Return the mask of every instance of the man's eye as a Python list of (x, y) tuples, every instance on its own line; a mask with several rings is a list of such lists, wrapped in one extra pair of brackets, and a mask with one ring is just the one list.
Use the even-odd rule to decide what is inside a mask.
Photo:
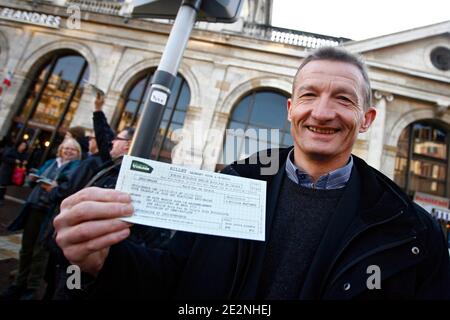
[(343, 96), (338, 96), (338, 99), (345, 102), (352, 102), (351, 99), (347, 98), (349, 97)]
[(316, 95), (313, 93), (304, 93), (299, 97), (313, 97)]

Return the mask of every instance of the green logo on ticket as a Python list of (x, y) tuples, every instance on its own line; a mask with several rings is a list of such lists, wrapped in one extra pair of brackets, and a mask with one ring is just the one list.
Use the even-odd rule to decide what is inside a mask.
[(153, 170), (153, 168), (149, 165), (145, 164), (145, 163), (134, 160), (133, 160), (131, 164), (131, 170), (143, 172), (147, 173), (151, 173)]

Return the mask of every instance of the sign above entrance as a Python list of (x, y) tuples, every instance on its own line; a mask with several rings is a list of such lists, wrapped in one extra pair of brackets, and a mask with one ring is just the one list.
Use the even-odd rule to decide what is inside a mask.
[(415, 202), (421, 206), (426, 210), (431, 213), (431, 212), (433, 208), (438, 209), (442, 209), (446, 210), (449, 209), (449, 204), (450, 200), (447, 198), (440, 197), (424, 193), (419, 192), (415, 192), (414, 198), (414, 202)]
[(0, 18), (19, 22), (32, 24), (39, 25), (52, 28), (59, 28), (61, 21), (61, 17), (57, 16), (22, 10), (18, 10), (5, 7), (0, 8)]

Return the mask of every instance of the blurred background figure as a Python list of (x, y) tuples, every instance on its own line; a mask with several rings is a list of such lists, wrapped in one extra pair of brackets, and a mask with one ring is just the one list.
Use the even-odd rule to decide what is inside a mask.
[(81, 158), (81, 148), (78, 142), (72, 138), (66, 138), (58, 148), (57, 157), (46, 161), (31, 178), (37, 183), (28, 197), (18, 216), (8, 228), (9, 231), (18, 231), (23, 229), (22, 242), (19, 257), (19, 267), (13, 284), (0, 294), (0, 299), (5, 300), (32, 300), (38, 298), (38, 290), (41, 286), (48, 258), (48, 252), (41, 244), (39, 240), (40, 231), (45, 221), (51, 205), (49, 197), (49, 192), (60, 184), (68, 180), (78, 166)]
[(84, 128), (80, 126), (76, 126), (68, 129), (66, 133), (65, 138), (72, 138), (76, 140), (79, 144), (81, 148), (82, 153), (81, 156), (81, 160), (84, 159), (88, 156), (89, 148), (89, 137), (87, 136)]
[(27, 152), (28, 146), (26, 142), (22, 142), (16, 147), (12, 146), (5, 149), (2, 155), (1, 163), (0, 168), (0, 205), (4, 205), (4, 197), (7, 190), (7, 186), (11, 184), (12, 176), (16, 167), (26, 166), (27, 162)]

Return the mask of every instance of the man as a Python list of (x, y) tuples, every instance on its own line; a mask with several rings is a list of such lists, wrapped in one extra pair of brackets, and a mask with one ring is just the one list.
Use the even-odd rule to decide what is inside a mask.
[(287, 105), (294, 147), (272, 151), (272, 161), (279, 161), (280, 166), (275, 175), (261, 175), (263, 165), (235, 163), (224, 169), (223, 173), (267, 181), (266, 238), (264, 242), (178, 232), (172, 240), (167, 252), (140, 249), (127, 241), (130, 225), (117, 219), (133, 213), (129, 195), (113, 190), (87, 189), (63, 201), (61, 214), (54, 222), (57, 233), (57, 242), (70, 262), (79, 266), (85, 272), (82, 298), (135, 298), (242, 299), (393, 299), (404, 298), (417, 299), (450, 298), (449, 259), (442, 233), (429, 214), (414, 204), (392, 181), (350, 153), (358, 134), (367, 131), (375, 118), (376, 112), (371, 106), (371, 88), (364, 64), (356, 57), (340, 49), (322, 48), (305, 58), (294, 79), (292, 96)]

